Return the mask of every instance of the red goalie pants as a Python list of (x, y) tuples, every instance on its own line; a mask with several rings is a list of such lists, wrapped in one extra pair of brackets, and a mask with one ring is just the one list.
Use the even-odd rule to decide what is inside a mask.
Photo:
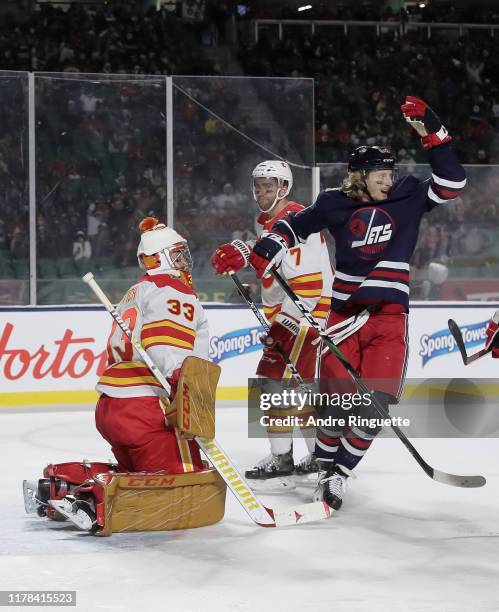
[[(398, 398), (402, 390), (408, 354), (408, 336), (407, 321), (408, 315), (403, 307), (396, 304), (387, 304), (380, 307), (379, 311), (371, 314), (367, 322), (357, 331), (339, 344), (339, 349), (349, 362), (371, 389), (384, 392)], [(338, 359), (328, 350), (321, 359), (321, 388), (324, 382), (327, 388), (336, 386), (333, 379), (350, 379), (344, 367)], [(328, 328), (352, 316), (352, 312), (340, 312), (330, 312), (327, 324)], [(345, 390), (352, 391), (356, 387), (347, 383)]]
[(139, 471), (154, 472), (163, 470), (170, 473), (178, 473), (201, 470), (203, 466), (198, 446), (194, 440), (186, 440), (173, 428), (166, 428), (160, 401), (158, 397), (113, 398), (103, 394), (97, 404), (95, 414), (96, 427), (102, 436), (108, 441), (117, 460), (120, 472)]

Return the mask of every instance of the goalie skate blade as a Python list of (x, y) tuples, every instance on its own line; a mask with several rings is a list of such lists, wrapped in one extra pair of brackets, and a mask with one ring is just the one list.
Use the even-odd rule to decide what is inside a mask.
[(37, 484), (23, 479), (23, 492), (25, 512), (28, 514), (36, 514), (39, 503), (37, 503), (36, 498)]
[(324, 502), (314, 502), (297, 506), (284, 510), (273, 510), (276, 527), (280, 527), (301, 524), (323, 520), (331, 517), (334, 511)]
[(438, 482), (453, 486), (465, 488), (476, 488), (484, 486), (486, 483), (486, 479), (482, 476), (478, 475), (474, 476), (463, 476), (448, 474), (435, 469), (433, 475), (433, 479)]

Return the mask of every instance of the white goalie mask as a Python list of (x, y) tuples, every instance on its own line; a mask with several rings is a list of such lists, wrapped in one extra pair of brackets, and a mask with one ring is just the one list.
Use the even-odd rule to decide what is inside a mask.
[[(280, 160), (269, 160), (260, 163), (255, 167), (252, 173), (251, 185), (254, 199), (258, 203), (255, 185), (255, 179), (260, 178), (272, 178), (277, 180), (277, 193), (273, 203), (265, 212), (268, 213), (274, 208), (278, 201), (288, 196), (293, 186), (293, 177), (291, 169), (287, 162)], [(283, 182), (287, 183), (286, 187)]]
[(165, 273), (180, 277), (186, 273), (190, 275), (192, 268), (192, 258), (186, 240), (174, 230), (158, 222), (156, 218), (149, 217), (141, 222), (141, 230), (144, 223), (148, 226), (153, 226), (143, 231), (137, 251), (139, 266), (149, 275), (165, 274)]

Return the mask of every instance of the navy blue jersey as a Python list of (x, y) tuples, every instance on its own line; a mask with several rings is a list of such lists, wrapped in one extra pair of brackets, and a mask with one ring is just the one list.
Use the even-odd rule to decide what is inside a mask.
[(432, 172), (431, 179), (420, 180), (413, 176), (403, 177), (395, 182), (386, 200), (379, 202), (361, 202), (353, 200), (337, 189), (328, 189), (320, 193), (313, 205), (276, 223), (272, 229), (286, 235), (292, 247), (312, 234), (328, 228), (336, 243), (336, 273), (333, 285), (333, 296), (332, 309), (336, 310), (355, 304), (397, 303), (408, 307), (409, 295), (409, 263), (417, 242), (420, 223), (424, 213), (458, 196), (466, 184), (466, 176), (463, 168), (457, 159), (450, 144), (443, 144), (430, 150), (429, 155)]

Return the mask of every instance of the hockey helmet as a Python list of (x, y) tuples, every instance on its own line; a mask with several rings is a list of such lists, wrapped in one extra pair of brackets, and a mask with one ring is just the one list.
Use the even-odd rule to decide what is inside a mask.
[(287, 182), (284, 194), (276, 198), (270, 208), (264, 212), (268, 212), (274, 207), (278, 200), (286, 197), (291, 191), (293, 184), (293, 177), (291, 169), (288, 163), (282, 160), (268, 160), (258, 164), (254, 169), (252, 173), (252, 190), (255, 201), (257, 201), (257, 197), (255, 187), (255, 178), (274, 178), (277, 180), (279, 188), (283, 187), (283, 181)]
[(360, 146), (355, 149), (353, 153), (351, 153), (348, 162), (348, 172), (390, 169), (393, 170), (395, 165), (395, 159), (390, 149), (386, 147), (372, 146)]
[(156, 217), (146, 217), (139, 223), (139, 228), (142, 233), (140, 242), (137, 251), (139, 266), (148, 274), (152, 275), (168, 273), (177, 276), (182, 276), (184, 272), (190, 274), (192, 267), (192, 260), (186, 240), (174, 230), (159, 222)]

